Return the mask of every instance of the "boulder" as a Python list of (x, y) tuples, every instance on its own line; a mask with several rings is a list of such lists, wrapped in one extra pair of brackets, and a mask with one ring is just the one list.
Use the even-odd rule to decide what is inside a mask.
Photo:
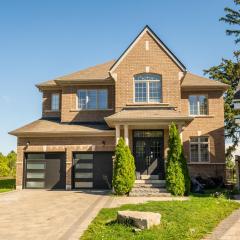
[(123, 223), (127, 223), (132, 225), (140, 229), (148, 229), (155, 225), (159, 225), (161, 220), (161, 214), (157, 213), (150, 212), (132, 211), (118, 211), (117, 218), (118, 222)]

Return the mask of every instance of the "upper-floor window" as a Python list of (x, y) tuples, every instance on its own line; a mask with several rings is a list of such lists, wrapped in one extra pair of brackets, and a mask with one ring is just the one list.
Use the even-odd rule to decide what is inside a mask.
[(209, 140), (208, 136), (201, 136), (199, 137), (191, 137), (190, 140), (190, 156), (191, 162), (208, 162), (209, 160)]
[(60, 101), (60, 97), (59, 93), (53, 93), (51, 96), (51, 110), (54, 111), (59, 111)]
[(144, 74), (139, 74), (134, 76), (135, 94), (135, 102), (150, 103), (157, 103), (161, 102), (162, 96), (162, 89), (161, 76), (157, 74), (146, 73)]
[(208, 115), (208, 100), (207, 96), (203, 95), (190, 95), (189, 98), (189, 108), (190, 115)]
[(85, 109), (95, 110), (100, 109), (107, 109), (108, 107), (108, 91), (105, 89), (80, 89), (77, 91), (78, 101), (78, 109), (82, 110)]

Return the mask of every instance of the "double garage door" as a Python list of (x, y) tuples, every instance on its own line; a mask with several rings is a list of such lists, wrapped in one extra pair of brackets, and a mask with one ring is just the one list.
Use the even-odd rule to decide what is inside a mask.
[[(30, 153), (25, 155), (25, 165), (24, 184), (25, 188), (59, 189), (66, 189), (66, 155), (63, 153)], [(85, 188), (106, 189), (111, 188), (112, 174), (112, 167), (113, 169), (112, 160), (113, 152), (79, 152), (73, 154), (72, 182), (72, 189)]]

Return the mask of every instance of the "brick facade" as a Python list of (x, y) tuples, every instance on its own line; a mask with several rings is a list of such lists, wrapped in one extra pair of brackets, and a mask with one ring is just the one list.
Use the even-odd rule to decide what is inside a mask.
[[(216, 176), (224, 176), (225, 160), (224, 154), (225, 150), (224, 135), (224, 121), (223, 94), (223, 90), (195, 90), (194, 87), (190, 90), (181, 90), (181, 83), (185, 73), (147, 31), (131, 48), (111, 74), (114, 79), (113, 84), (99, 85), (93, 84), (85, 85), (67, 85), (61, 86), (61, 90), (42, 90), (43, 94), (43, 117), (58, 117), (62, 123), (85, 122), (103, 122), (104, 118), (120, 111), (128, 105), (134, 105), (134, 75), (147, 72), (161, 75), (162, 81), (162, 103), (174, 108), (178, 113), (189, 115), (189, 109), (188, 96), (192, 94), (203, 94), (208, 96), (209, 115), (204, 117), (196, 117), (189, 123), (184, 125), (182, 131), (182, 137), (185, 155), (188, 160), (191, 175)], [(17, 185), (20, 189), (22, 185), (24, 152), (66, 152), (66, 187), (68, 190), (71, 186), (72, 153), (75, 151), (113, 151), (115, 144), (115, 137), (92, 137), (88, 136), (80, 137), (72, 137), (68, 136), (59, 138), (49, 137), (18, 137), (17, 180)], [(81, 111), (77, 110), (77, 91), (79, 88), (90, 89), (108, 89), (108, 110), (91, 111), (87, 110)], [(205, 136), (209, 136), (210, 142), (210, 162), (205, 164), (197, 163), (191, 163), (189, 153), (189, 138), (193, 136)], [(56, 92), (61, 94), (60, 108), (60, 112), (51, 112), (51, 94)], [(165, 162), (167, 157), (168, 143), (168, 126), (171, 122), (161, 127), (164, 131), (164, 156)], [(132, 150), (132, 129), (139, 129), (133, 124), (129, 129), (129, 145)], [(143, 129), (158, 128), (146, 124), (138, 127)], [(30, 142), (29, 147), (25, 148), (28, 141)], [(121, 136), (125, 136), (121, 128)], [(148, 48), (146, 48), (146, 42), (148, 42)]]

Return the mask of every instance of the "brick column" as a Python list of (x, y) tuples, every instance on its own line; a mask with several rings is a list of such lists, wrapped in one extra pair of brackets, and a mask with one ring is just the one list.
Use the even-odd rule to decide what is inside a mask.
[(72, 150), (68, 148), (66, 150), (66, 190), (71, 190), (72, 188)]
[(22, 190), (23, 186), (23, 166), (24, 156), (24, 152), (23, 147), (18, 146), (17, 149), (17, 153), (16, 170), (16, 189), (18, 190)]

